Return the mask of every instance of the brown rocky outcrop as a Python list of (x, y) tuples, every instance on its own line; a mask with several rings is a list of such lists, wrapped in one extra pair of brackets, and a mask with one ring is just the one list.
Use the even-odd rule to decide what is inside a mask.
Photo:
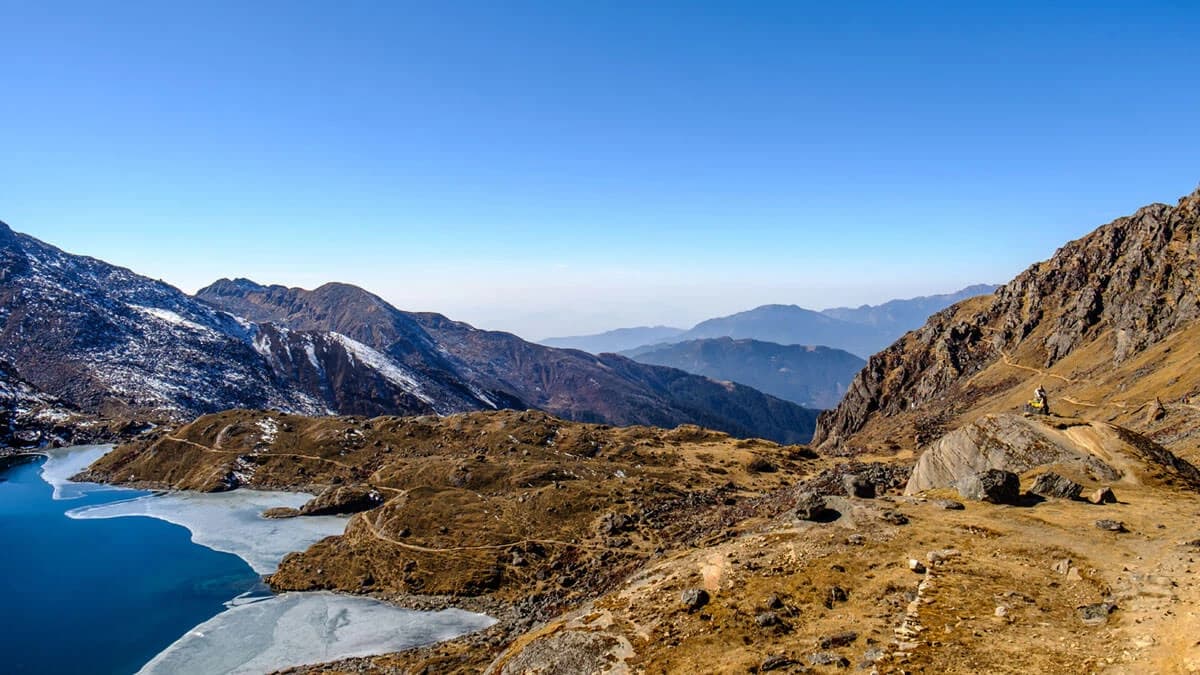
[(1157, 203), (1143, 208), (1131, 216), (1120, 218), (1059, 249), (1051, 259), (1034, 265), (990, 296), (968, 300), (932, 316), (927, 324), (873, 357), (852, 383), (840, 406), (821, 415), (813, 445), (835, 446), (848, 443), (874, 419), (925, 410), (930, 415), (945, 417), (969, 409), (979, 398), (990, 393), (971, 386), (970, 377), (1019, 349), (1029, 368), (1049, 368), (1103, 334), (1112, 342), (1103, 348), (1110, 364), (1120, 364), (1200, 317), (1196, 292), (1196, 261), (1200, 254), (1200, 194), (1198, 190), (1172, 206)]

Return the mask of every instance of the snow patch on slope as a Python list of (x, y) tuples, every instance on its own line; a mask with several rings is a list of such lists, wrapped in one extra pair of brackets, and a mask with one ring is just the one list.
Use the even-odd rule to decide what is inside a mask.
[(175, 312), (170, 310), (160, 308), (129, 304), (130, 308), (147, 315), (151, 316), (169, 324), (175, 325), (199, 332), (206, 332), (210, 333), (214, 332), (212, 329), (187, 319)]
[(434, 405), (434, 400), (424, 392), (417, 378), (408, 371), (395, 363), (392, 359), (368, 346), (335, 331), (329, 334), (344, 347), (352, 359), (356, 359), (377, 372), (386, 379), (427, 404)]

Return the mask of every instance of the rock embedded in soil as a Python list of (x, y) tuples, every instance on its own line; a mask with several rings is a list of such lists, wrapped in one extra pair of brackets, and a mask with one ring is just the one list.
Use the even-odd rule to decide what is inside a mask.
[(1098, 505), (1113, 503), (1117, 502), (1115, 495), (1109, 486), (1099, 488), (1089, 495), (1087, 499), (1090, 503)]
[(806, 493), (800, 497), (794, 511), (797, 518), (801, 520), (812, 521), (818, 521), (826, 519), (830, 516), (832, 512), (828, 507), (826, 501), (822, 496), (812, 493)]
[(1033, 494), (1046, 498), (1050, 498), (1074, 500), (1078, 499), (1083, 490), (1083, 486), (1054, 472), (1046, 472), (1038, 475), (1029, 491)]
[(833, 586), (828, 591), (825, 603), (826, 608), (831, 609), (836, 604), (848, 601), (849, 595), (848, 591), (839, 586)]
[(1095, 521), (1095, 527), (1102, 530), (1114, 532), (1126, 532), (1128, 531), (1125, 525), (1120, 521), (1109, 519), (1103, 519)]
[(945, 510), (964, 510), (965, 506), (960, 502), (950, 499), (938, 499), (933, 502), (935, 506)]
[(795, 665), (795, 661), (783, 655), (773, 655), (765, 659), (759, 667), (759, 672), (767, 672)]
[(963, 498), (999, 504), (1014, 504), (1018, 502), (1020, 490), (1020, 479), (1015, 473), (998, 469), (990, 469), (985, 471), (969, 475), (960, 480), (957, 487), (960, 494)]
[(856, 474), (850, 474), (843, 477), (843, 485), (846, 496), (850, 497), (866, 499), (873, 499), (876, 495), (876, 489), (875, 485), (863, 476)]
[(844, 631), (821, 637), (818, 641), (818, 648), (823, 650), (844, 647), (854, 643), (858, 638), (858, 634), (853, 631)]
[(1076, 612), (1082, 622), (1086, 625), (1101, 625), (1107, 622), (1109, 616), (1117, 607), (1110, 603), (1095, 603), (1082, 606), (1076, 608)]
[(760, 613), (755, 617), (755, 621), (758, 626), (763, 628), (776, 626), (781, 623), (777, 613), (770, 611)]
[(384, 499), (378, 491), (368, 486), (342, 486), (336, 485), (328, 488), (300, 508), (300, 514), (313, 516), (324, 515), (341, 515), (357, 513), (375, 508), (383, 503)]
[(710, 596), (706, 590), (693, 588), (684, 590), (681, 595), (681, 605), (689, 612), (698, 610), (709, 602)]

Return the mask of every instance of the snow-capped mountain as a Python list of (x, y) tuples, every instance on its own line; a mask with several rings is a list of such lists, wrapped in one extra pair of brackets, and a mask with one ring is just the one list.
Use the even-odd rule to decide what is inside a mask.
[(487, 405), (469, 395), (455, 400), (446, 396), (440, 385), (409, 372), (348, 337), (321, 331), (298, 331), (247, 321), (197, 300), (172, 287), (93, 258), (72, 255), (0, 225), (0, 362), (9, 366), (0, 372), (2, 382), (19, 381), (80, 411), (113, 418), (184, 417), (231, 408), (274, 408), (307, 414), (433, 413), (462, 408), (473, 409)]
[[(497, 408), (540, 408), (568, 418), (617, 424), (641, 423), (668, 426), (691, 422), (737, 434), (791, 441), (808, 439), (816, 413), (747, 388), (608, 356), (608, 361), (582, 353), (533, 345), (511, 335), (478, 330), (438, 315), (404, 313), (364, 290), (344, 284), (329, 284), (313, 291), (224, 280), (192, 297), (173, 287), (96, 259), (69, 254), (0, 224), (0, 410), (8, 410), (9, 424), (29, 437), (61, 436), (61, 420), (67, 412), (107, 422), (182, 419), (230, 408), (270, 408), (305, 414), (440, 414)], [(36, 421), (24, 410), (54, 410)]]

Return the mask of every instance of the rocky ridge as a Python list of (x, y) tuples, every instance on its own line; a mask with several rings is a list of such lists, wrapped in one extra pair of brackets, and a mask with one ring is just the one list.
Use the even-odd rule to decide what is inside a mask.
[[(1171, 340), (1194, 340), (1194, 321), (1200, 314), (1196, 293), (1196, 263), (1200, 250), (1200, 190), (1172, 205), (1154, 204), (1118, 219), (1061, 248), (1047, 261), (1034, 265), (990, 296), (968, 299), (933, 316), (925, 325), (869, 359), (838, 408), (823, 414), (813, 442), (829, 449), (886, 448), (885, 435), (901, 446), (921, 445), (979, 411), (1017, 409), (1038, 383), (1052, 389), (1052, 399), (1068, 407), (1073, 414), (1110, 405), (1097, 398), (1121, 399), (1112, 393), (1132, 390), (1141, 379), (1156, 391), (1170, 385), (1184, 403), (1190, 390), (1180, 382), (1155, 381), (1153, 370), (1135, 361)], [(1089, 397), (1074, 405), (1061, 394), (1076, 389)], [(1181, 353), (1167, 357), (1180, 365)]]

